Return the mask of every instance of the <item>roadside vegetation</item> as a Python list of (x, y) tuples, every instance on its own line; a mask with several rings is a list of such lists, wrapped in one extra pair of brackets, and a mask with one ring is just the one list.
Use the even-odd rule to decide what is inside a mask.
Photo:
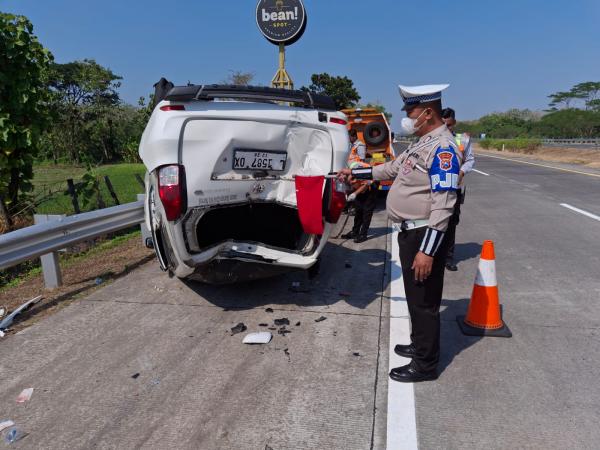
[(548, 138), (553, 139), (600, 138), (600, 82), (584, 82), (576, 85), (568, 91), (555, 93), (550, 95), (549, 109), (543, 112), (514, 109), (505, 112), (488, 114), (477, 120), (460, 122), (457, 126), (457, 132), (467, 132), (476, 137), (483, 135), (491, 139), (511, 139), (522, 138), (537, 139)]

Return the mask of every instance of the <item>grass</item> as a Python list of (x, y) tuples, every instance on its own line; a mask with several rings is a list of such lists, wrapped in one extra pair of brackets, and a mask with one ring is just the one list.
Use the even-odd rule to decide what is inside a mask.
[[(36, 198), (48, 197), (36, 208), (36, 213), (47, 214), (73, 214), (74, 211), (70, 196), (63, 193), (67, 190), (67, 179), (72, 178), (76, 184), (86, 172), (85, 168), (71, 165), (46, 163), (40, 163), (34, 167), (34, 194)], [(92, 171), (99, 177), (101, 198), (108, 207), (116, 205), (104, 181), (104, 176), (108, 176), (113, 186), (115, 192), (121, 204), (136, 201), (136, 194), (143, 193), (144, 189), (135, 178), (135, 173), (144, 178), (145, 168), (142, 164), (115, 164), (99, 166)], [(78, 196), (79, 205), (82, 211), (96, 209), (97, 205), (91, 205), (87, 208), (83, 208), (83, 198)]]
[[(67, 254), (59, 253), (59, 262), (62, 269), (67, 268), (76, 264), (84, 259), (102, 252), (116, 247), (129, 240), (135, 238), (140, 238), (141, 234), (139, 227), (135, 230), (125, 231), (118, 235), (110, 239), (105, 240), (83, 252), (76, 254)], [(37, 258), (30, 268), (26, 269), (10, 278), (8, 278), (8, 273), (6, 279), (0, 278), (0, 292), (6, 289), (18, 286), (29, 279), (38, 275), (42, 272), (41, 266)]]

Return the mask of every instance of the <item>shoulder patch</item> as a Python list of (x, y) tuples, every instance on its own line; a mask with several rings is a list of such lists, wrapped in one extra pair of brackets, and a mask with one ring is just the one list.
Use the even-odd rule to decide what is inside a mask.
[(460, 168), (460, 164), (455, 149), (451, 146), (445, 147), (439, 146), (436, 150), (429, 173), (431, 184), (431, 188), (433, 192), (454, 190), (458, 190), (458, 181)]

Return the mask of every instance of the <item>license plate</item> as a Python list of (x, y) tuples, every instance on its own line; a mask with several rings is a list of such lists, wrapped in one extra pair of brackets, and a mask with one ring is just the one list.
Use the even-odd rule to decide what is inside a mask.
[(242, 170), (261, 170), (284, 171), (288, 153), (284, 152), (259, 151), (247, 150), (236, 150), (234, 154), (233, 169)]

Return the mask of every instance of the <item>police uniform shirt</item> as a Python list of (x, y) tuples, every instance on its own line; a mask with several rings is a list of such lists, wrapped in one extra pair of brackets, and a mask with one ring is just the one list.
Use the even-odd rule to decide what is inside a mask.
[(474, 165), (475, 159), (471, 143), (471, 139), (469, 135), (465, 133), (455, 133), (455, 139), (462, 154), (463, 163), (460, 169), (465, 175), (472, 171)]
[(373, 167), (371, 174), (367, 174), (365, 169), (354, 169), (353, 176), (361, 177), (371, 175), (374, 180), (395, 180), (387, 196), (387, 211), (393, 222), (400, 222), (406, 220), (428, 220), (428, 227), (420, 249), (432, 257), (439, 247), (453, 212), (457, 196), (458, 178), (462, 157), (452, 134), (444, 124), (419, 139), (393, 161)]

